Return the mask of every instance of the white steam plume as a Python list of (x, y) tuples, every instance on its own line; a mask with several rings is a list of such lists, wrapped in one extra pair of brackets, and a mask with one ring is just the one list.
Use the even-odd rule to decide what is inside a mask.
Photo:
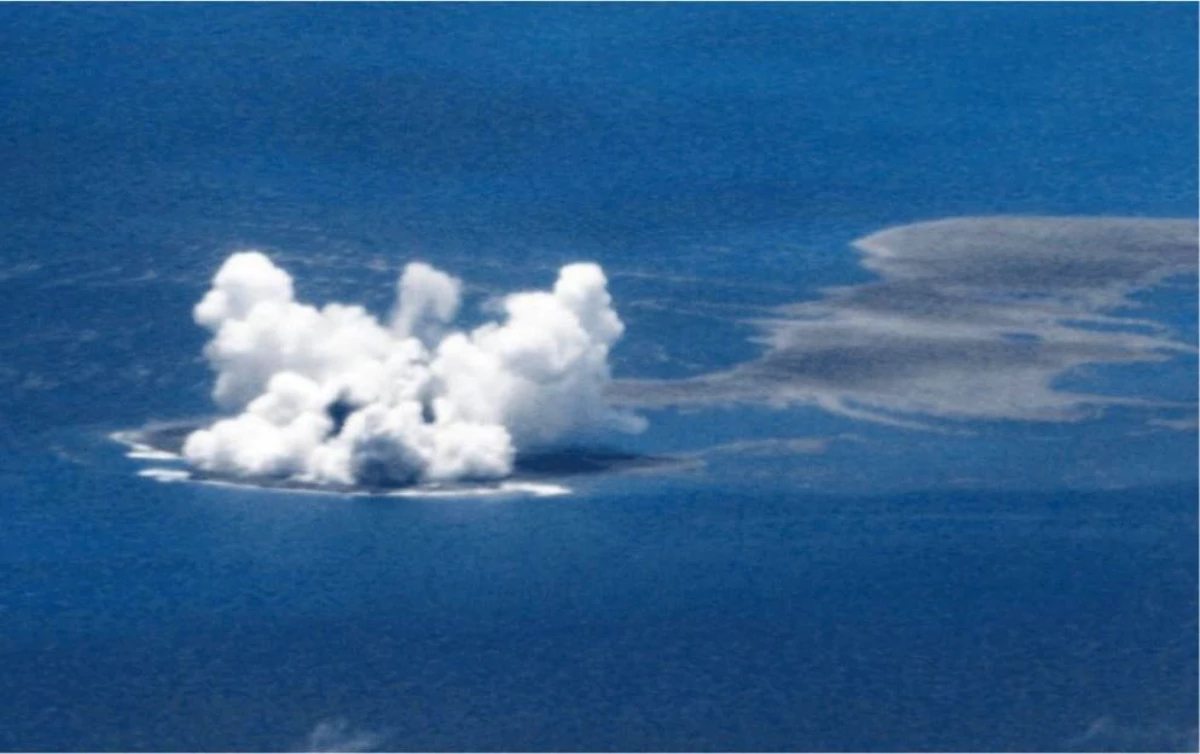
[(563, 266), (552, 291), (516, 293), (503, 299), (503, 321), (487, 323), (468, 333), (449, 329), (460, 304), (460, 281), (423, 263), (408, 264), (397, 286), (398, 299), (388, 327), (359, 306), (332, 303), (320, 308), (295, 301), (291, 277), (259, 252), (232, 254), (216, 275), (211, 289), (195, 309), (195, 320), (214, 334), (204, 353), (218, 375), (213, 394), (219, 405), (236, 414), (190, 434), (183, 447), (188, 461), (209, 472), (246, 477), (271, 477), (318, 485), (391, 485), (503, 477), (511, 473), (517, 450), (551, 443), (572, 433), (606, 427), (637, 431), (644, 425), (640, 418), (611, 409), (603, 399), (610, 376), (607, 356), (624, 327), (612, 307), (603, 272), (595, 263)]

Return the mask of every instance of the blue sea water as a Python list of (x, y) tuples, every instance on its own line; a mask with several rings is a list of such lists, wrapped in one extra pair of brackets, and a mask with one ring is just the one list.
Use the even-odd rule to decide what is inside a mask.
[[(970, 436), (884, 426), (795, 405), (650, 410), (645, 434), (611, 441), (627, 452), (705, 460), (636, 474), (574, 475), (569, 496), (426, 499), (350, 497), (154, 482), (108, 437), (113, 431), (211, 413), (211, 379), (190, 310), (229, 251), (259, 247), (294, 274), (301, 297), (387, 307), (401, 263), (423, 258), (466, 279), (470, 300), (550, 282), (558, 265), (584, 258), (602, 263), (628, 333), (612, 357), (617, 377), (686, 378), (748, 361), (761, 351), (752, 320), (779, 306), (870, 279), (849, 242), (892, 225), (963, 215), (1103, 215), (1195, 218), (1197, 201), (1197, 9), (1187, 4), (801, 4), (0, 5), (0, 693), (0, 748), (8, 750), (1161, 750), (1197, 747), (1197, 432), (1163, 430), (1131, 406), (1080, 423), (974, 422)], [(1195, 405), (1195, 354), (1167, 362), (1089, 370), (1070, 378), (1109, 391)], [(1146, 306), (1195, 344), (1195, 285), (1145, 293)], [(841, 438), (822, 453), (738, 453), (738, 444), (792, 437)]]

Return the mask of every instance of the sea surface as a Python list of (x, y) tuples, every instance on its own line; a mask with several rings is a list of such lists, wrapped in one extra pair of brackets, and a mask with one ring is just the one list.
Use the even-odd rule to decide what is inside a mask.
[[(550, 285), (560, 264), (598, 261), (628, 331), (611, 358), (618, 380), (686, 380), (751, 361), (765, 350), (761, 321), (779, 308), (874, 279), (851, 242), (892, 226), (963, 216), (1197, 217), (1197, 7), (1190, 4), (2, 4), (0, 16), (0, 750), (1195, 751), (1198, 707), (1196, 351), (1149, 363), (1081, 366), (1060, 384), (1130, 398), (1071, 421), (927, 417), (891, 423), (797, 402), (646, 407), (647, 431), (568, 448), (538, 468), (536, 488), (489, 495), (355, 496), (197, 484), (143, 473), (172, 464), (132, 457), (112, 433), (212, 416), (212, 379), (190, 311), (229, 252), (254, 247), (291, 272), (305, 301), (356, 301), (383, 315), (404, 262), (425, 259), (465, 280), (470, 324), (497, 294)], [(1145, 311), (1186, 346), (1196, 347), (1195, 274), (1138, 294)]]

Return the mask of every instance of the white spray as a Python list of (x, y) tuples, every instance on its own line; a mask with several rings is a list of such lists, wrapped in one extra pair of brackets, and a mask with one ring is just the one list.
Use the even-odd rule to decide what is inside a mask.
[(640, 431), (644, 420), (608, 407), (603, 396), (610, 377), (607, 354), (625, 329), (613, 308), (605, 276), (595, 263), (563, 266), (552, 291), (515, 293), (502, 300), (503, 319), (466, 332), (451, 329), (460, 304), (460, 281), (423, 263), (408, 264), (399, 280), (395, 310), (386, 326), (360, 306), (332, 303), (320, 308), (295, 301), (291, 277), (258, 251), (233, 254), (218, 271), (210, 291), (195, 308), (195, 320), (214, 334), (204, 353), (217, 374), (213, 398), (234, 415), (188, 436), (183, 455), (200, 469), (225, 475), (278, 478), (319, 485), (389, 485), (500, 478), (511, 474), (517, 450), (552, 443), (572, 434), (604, 428)]

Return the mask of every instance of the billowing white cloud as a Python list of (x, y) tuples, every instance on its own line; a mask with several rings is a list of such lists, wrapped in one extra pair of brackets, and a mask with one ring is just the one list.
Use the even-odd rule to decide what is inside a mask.
[(397, 293), (398, 307), (393, 317), (392, 326), (394, 331), (401, 336), (414, 335), (426, 343), (436, 342), (443, 330), (456, 316), (460, 303), (461, 285), (458, 280), (426, 264), (417, 262), (407, 265), (398, 284)]
[(296, 301), (291, 277), (259, 252), (232, 254), (214, 278), (212, 288), (195, 309), (195, 320), (213, 333), (204, 353), (217, 374), (213, 398), (233, 415), (188, 435), (182, 451), (188, 461), (207, 472), (246, 477), (271, 477), (318, 485), (390, 485), (504, 477), (511, 472), (517, 450), (545, 445), (578, 433), (606, 427), (637, 431), (643, 420), (609, 407), (603, 398), (610, 379), (608, 352), (623, 332), (600, 267), (591, 263), (564, 266), (552, 291), (515, 293), (502, 300), (501, 319), (467, 332), (450, 329), (460, 304), (460, 281), (423, 263), (408, 264), (397, 286), (398, 298), (387, 326), (359, 306), (332, 303), (320, 308)]

